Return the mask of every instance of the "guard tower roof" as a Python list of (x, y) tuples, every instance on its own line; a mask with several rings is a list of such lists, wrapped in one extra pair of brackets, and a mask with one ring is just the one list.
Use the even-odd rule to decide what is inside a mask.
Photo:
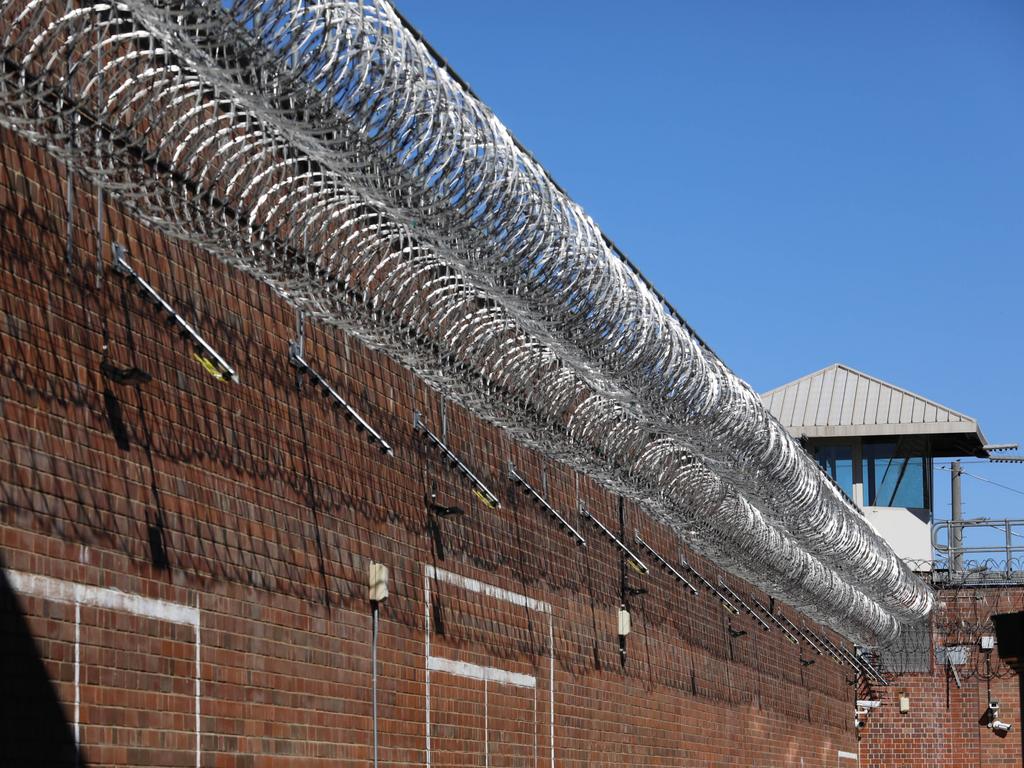
[(838, 437), (928, 437), (932, 455), (938, 457), (975, 456), (984, 457), (986, 441), (975, 419), (923, 397), (842, 364), (836, 363), (760, 395), (768, 409), (792, 434), (814, 439)]

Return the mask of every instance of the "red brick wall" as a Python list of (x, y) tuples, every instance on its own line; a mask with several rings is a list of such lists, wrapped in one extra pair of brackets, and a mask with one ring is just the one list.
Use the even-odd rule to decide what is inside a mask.
[[(707, 593), (691, 598), (661, 573), (630, 579), (650, 591), (632, 598), (634, 628), (622, 664), (616, 631), (621, 567), (614, 547), (581, 526), (591, 546), (580, 550), (506, 479), (510, 459), (576, 524), (576, 499), (618, 530), (618, 499), (583, 476), (541, 457), (442, 398), (409, 370), (330, 327), (307, 326), (306, 356), (396, 449), (389, 458), (364, 441), (287, 363), (287, 342), (294, 334), (295, 312), (268, 287), (187, 245), (163, 238), (107, 201), (103, 258), (114, 241), (127, 246), (133, 266), (239, 371), (241, 383), (217, 382), (191, 358), (188, 349), (121, 278), (108, 271), (96, 286), (95, 200), (81, 178), (76, 180), (72, 264), (65, 265), (64, 170), (52, 157), (3, 131), (0, 170), (0, 344), (3, 350), (0, 383), (0, 677), (10, 686), (0, 700), (0, 763), (73, 765), (76, 728), (85, 765), (195, 766), (197, 742), (202, 766), (365, 765), (371, 758), (371, 612), (365, 585), (369, 562), (384, 562), (391, 570), (391, 596), (380, 608), (379, 668), (380, 756), (387, 765), (423, 765), (427, 758), (427, 655), (513, 675), (485, 681), (437, 669), (430, 672), (430, 758), (433, 765), (549, 765), (553, 746), (558, 765), (836, 766), (841, 752), (857, 752), (848, 671), (823, 658), (808, 667), (777, 629), (763, 634), (744, 617), (732, 620), (747, 635), (731, 637), (727, 615)], [(504, 502), (499, 510), (486, 509), (412, 429), (415, 410), (440, 432), (444, 409), (448, 442)], [(627, 502), (624, 523), (669, 556), (680, 549), (672, 534)], [(430, 566), (548, 604), (547, 612), (428, 575)], [(115, 385), (98, 372), (105, 338), (111, 361), (153, 374), (142, 386)], [(441, 503), (461, 506), (467, 513), (429, 525), (423, 496), (436, 486)], [(693, 558), (712, 580), (720, 575), (712, 564)], [(769, 600), (730, 576), (735, 590)]]
[[(933, 666), (931, 672), (896, 676), (888, 688), (872, 687), (861, 694), (882, 701), (882, 705), (865, 715), (861, 738), (862, 765), (889, 768), (978, 768), (1022, 766), (1022, 720), (1019, 676), (1000, 659), (998, 649), (986, 655), (979, 647), (982, 635), (994, 635), (990, 619), (993, 614), (1024, 610), (1024, 588), (977, 587), (944, 590), (939, 593), (939, 604), (933, 616), (932, 649)], [(956, 677), (945, 664), (935, 664), (934, 647), (967, 646), (966, 663), (956, 666)], [(1013, 724), (1011, 732), (1002, 735), (987, 727), (986, 710), (991, 698), (1000, 701), (999, 720)], [(899, 695), (909, 696), (910, 708), (907, 713), (899, 713)]]

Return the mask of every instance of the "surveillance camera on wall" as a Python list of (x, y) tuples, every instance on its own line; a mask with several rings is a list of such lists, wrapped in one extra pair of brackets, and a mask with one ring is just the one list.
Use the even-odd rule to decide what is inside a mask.
[(1005, 734), (1009, 732), (1012, 728), (1012, 724), (1007, 723), (997, 720), (993, 720), (990, 724), (990, 728), (994, 731), (1001, 734)]

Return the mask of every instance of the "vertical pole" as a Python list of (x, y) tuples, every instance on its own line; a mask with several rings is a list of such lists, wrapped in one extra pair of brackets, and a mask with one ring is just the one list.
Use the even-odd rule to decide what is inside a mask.
[(956, 573), (961, 572), (963, 567), (962, 556), (962, 524), (961, 479), (962, 469), (959, 460), (952, 462), (951, 469), (951, 498), (952, 504), (950, 534), (949, 540), (950, 548), (950, 571)]
[[(103, 285), (104, 265), (103, 257), (104, 231), (104, 190), (102, 185), (98, 180), (95, 184), (96, 208), (96, 238), (97, 242), (96, 263), (96, 288), (100, 289)], [(96, 108), (97, 114), (102, 114), (104, 107), (103, 82), (103, 66), (102, 45), (104, 40), (97, 30), (97, 40), (95, 52), (97, 69), (96, 84), (97, 103)], [(97, 126), (95, 133), (95, 153), (97, 165), (97, 175), (102, 164), (101, 159), (101, 148), (103, 140), (102, 128)]]
[[(65, 254), (66, 266), (69, 272), (73, 262), (74, 246), (74, 230), (73, 226), (74, 210), (74, 173), (70, 162), (65, 162), (66, 182), (66, 247)], [(72, 101), (72, 69), (71, 50), (69, 46), (66, 68), (68, 80), (65, 92), (65, 109)], [(72, 108), (69, 113), (69, 146), (74, 148), (76, 141), (77, 110)], [(66, 15), (71, 13), (71, 0), (66, 2)]]
[[(630, 611), (628, 596), (626, 562), (625, 553), (619, 552), (620, 564), (620, 610)], [(622, 542), (625, 537), (625, 520), (624, 497), (620, 495), (618, 499), (619, 533), (619, 538)], [(627, 649), (625, 635), (619, 634), (620, 663), (625, 668)], [(618, 625), (618, 613), (616, 617)]]
[(1012, 523), (1009, 519), (1004, 521), (1005, 531), (1005, 539), (1006, 559), (1005, 574), (1008, 579), (1013, 569), (1012, 562), (1013, 543), (1012, 536)]
[(855, 438), (852, 447), (852, 493), (853, 499), (858, 508), (863, 508), (866, 504), (864, 489), (863, 456), (862, 438)]
[(372, 700), (373, 740), (372, 744), (373, 752), (373, 767), (377, 768), (379, 764), (378, 739), (378, 706), (377, 683), (378, 676), (377, 667), (377, 648), (379, 628), (379, 605), (378, 601), (372, 601), (372, 644), (371, 648), (372, 682)]
[[(66, 181), (66, 237), (65, 260), (67, 269), (70, 270), (73, 264), (74, 248), (74, 174), (70, 162), (65, 163)], [(73, 133), (74, 129), (72, 127), (72, 147), (74, 142)], [(73, 112), (72, 114), (72, 122), (75, 118)]]

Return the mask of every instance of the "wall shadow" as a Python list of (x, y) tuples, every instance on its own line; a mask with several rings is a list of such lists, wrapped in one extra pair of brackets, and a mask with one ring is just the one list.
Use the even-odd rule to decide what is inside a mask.
[(56, 688), (47, 671), (20, 605), (0, 560), (0, 677), (4, 682), (4, 691), (0, 699), (0, 759), (4, 766), (43, 766), (75, 768), (87, 765), (76, 746), (73, 729), (61, 705)]

